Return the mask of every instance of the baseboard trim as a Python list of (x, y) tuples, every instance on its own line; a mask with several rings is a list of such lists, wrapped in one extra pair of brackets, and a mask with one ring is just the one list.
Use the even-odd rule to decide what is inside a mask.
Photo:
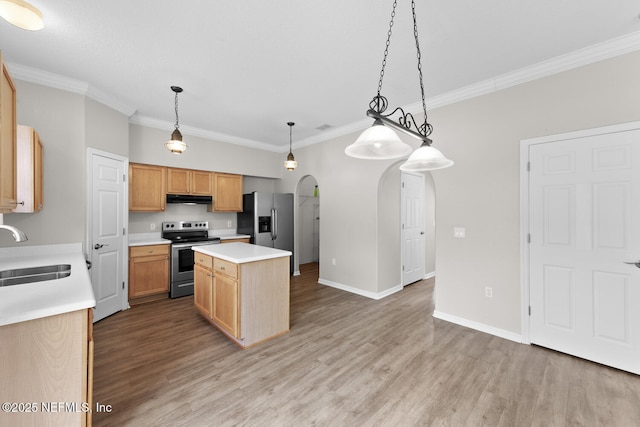
[(436, 276), (436, 275), (435, 271), (428, 273), (424, 276), (423, 280), (427, 280)]
[(497, 328), (484, 324), (435, 310), (432, 317), (446, 321), (486, 333), (505, 339), (519, 343), (522, 343), (522, 336), (519, 334)]
[(325, 279), (319, 278), (317, 283), (327, 286), (342, 290), (351, 293), (366, 297), (371, 299), (378, 300), (397, 292), (403, 289), (403, 285), (398, 285), (394, 287), (379, 293), (370, 292), (357, 288), (335, 282)]

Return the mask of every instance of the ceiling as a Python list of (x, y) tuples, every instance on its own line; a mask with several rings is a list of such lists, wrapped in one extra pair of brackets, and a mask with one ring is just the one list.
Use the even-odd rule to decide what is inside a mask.
[[(187, 143), (190, 134), (277, 151), (289, 150), (289, 121), (296, 122), (293, 132), (294, 148), (355, 125), (365, 126), (372, 121), (364, 116), (370, 100), (376, 93), (392, 4), (392, 0), (271, 0), (222, 1), (218, 0), (121, 0), (99, 1), (75, 0), (29, 0), (44, 13), (45, 29), (35, 32), (21, 30), (0, 19), (0, 49), (10, 66), (35, 72), (43, 71), (85, 84), (89, 91), (129, 116), (132, 122), (167, 129), (167, 139), (175, 123), (174, 95), (169, 86), (181, 86), (184, 90), (179, 96), (180, 127)], [(640, 30), (640, 5), (637, 0), (462, 0), (450, 1), (418, 0), (416, 7), (426, 97), (433, 97)], [(421, 102), (409, 0), (398, 3), (382, 90), (392, 107), (405, 106)]]

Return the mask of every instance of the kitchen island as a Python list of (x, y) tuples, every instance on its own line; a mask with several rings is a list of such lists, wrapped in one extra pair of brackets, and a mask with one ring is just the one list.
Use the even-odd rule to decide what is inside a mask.
[(289, 258), (292, 252), (245, 243), (229, 243), (221, 245), (205, 245), (192, 247), (195, 253), (194, 282), (194, 304), (204, 318), (240, 347), (247, 348), (289, 332)]

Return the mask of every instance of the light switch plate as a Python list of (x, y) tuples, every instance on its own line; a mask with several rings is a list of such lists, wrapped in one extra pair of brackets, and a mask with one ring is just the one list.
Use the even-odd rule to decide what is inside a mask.
[(466, 231), (464, 227), (454, 227), (454, 237), (459, 238), (465, 238), (466, 232)]

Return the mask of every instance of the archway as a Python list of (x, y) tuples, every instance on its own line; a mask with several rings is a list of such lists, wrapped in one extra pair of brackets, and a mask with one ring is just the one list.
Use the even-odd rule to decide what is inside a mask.
[(312, 175), (305, 175), (298, 183), (296, 191), (298, 216), (297, 251), (297, 262), (296, 271), (299, 271), (299, 265), (314, 262), (319, 263), (319, 249), (320, 205), (319, 188), (317, 180)]

